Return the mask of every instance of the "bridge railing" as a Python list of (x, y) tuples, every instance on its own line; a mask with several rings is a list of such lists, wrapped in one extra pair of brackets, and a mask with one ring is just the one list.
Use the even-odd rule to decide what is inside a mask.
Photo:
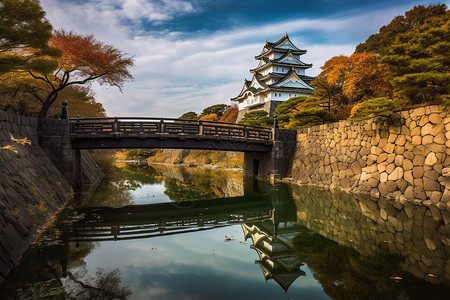
[(217, 136), (229, 138), (263, 140), (272, 140), (272, 129), (259, 126), (220, 122), (184, 119), (166, 118), (136, 117), (120, 117), (111, 118), (107, 117), (105, 118), (70, 118), (70, 126), (72, 135), (77, 136), (93, 135), (100, 136), (108, 135), (147, 134), (168, 134), (185, 135), (208, 136)]

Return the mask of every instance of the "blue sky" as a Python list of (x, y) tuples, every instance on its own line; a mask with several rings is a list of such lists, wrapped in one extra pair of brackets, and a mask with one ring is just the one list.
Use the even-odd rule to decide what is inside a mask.
[(75, 0), (68, 1), (54, 0), (41, 0), (41, 4), (47, 13), (47, 17), (56, 29), (62, 28), (85, 34), (94, 34), (98, 40), (113, 45), (135, 58), (135, 65), (131, 71), (135, 80), (126, 84), (121, 94), (116, 88), (107, 88), (93, 85), (98, 100), (104, 104), (109, 116), (151, 116), (178, 117), (186, 111), (200, 112), (205, 107), (220, 103), (231, 104), (229, 99), (237, 95), (242, 87), (244, 78), (251, 79), (250, 69), (257, 65), (254, 56), (260, 53), (266, 39), (273, 41), (288, 33), (292, 41), (300, 48), (307, 49), (308, 53), (301, 57), (304, 62), (314, 64), (305, 74), (314, 76), (320, 73), (320, 66), (331, 57), (343, 54), (350, 55), (356, 46), (392, 19), (419, 4), (445, 3), (449, 1), (441, 2), (398, 0), (393, 1), (345, 0), (280, 0), (276, 1), (258, 0)]

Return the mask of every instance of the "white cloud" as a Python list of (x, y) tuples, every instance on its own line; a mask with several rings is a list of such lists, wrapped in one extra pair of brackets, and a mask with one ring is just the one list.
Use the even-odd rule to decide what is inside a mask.
[[(324, 62), (333, 56), (343, 54), (348, 55), (352, 53), (357, 42), (341, 42), (349, 39), (349, 35), (366, 36), (376, 32), (380, 26), (387, 23), (396, 15), (403, 12), (404, 8), (394, 8), (387, 10), (373, 11), (349, 17), (343, 16), (331, 18), (291, 20), (269, 23), (263, 26), (246, 26), (207, 33), (195, 33), (172, 32), (166, 35), (153, 35), (139, 26), (139, 20), (143, 18), (162, 21), (177, 14), (193, 12), (193, 8), (187, 1), (173, 0), (163, 0), (156, 6), (147, 1), (139, 0), (97, 0), (84, 4), (74, 4), (52, 0), (41, 0), (50, 22), (57, 28), (61, 27), (83, 33), (92, 33), (100, 40), (113, 45), (135, 57), (135, 65), (131, 71), (136, 80), (125, 85), (123, 94), (113, 88), (105, 88), (94, 86), (99, 101), (103, 103), (109, 115), (121, 115), (177, 117), (188, 111), (200, 112), (205, 107), (219, 103), (230, 103), (229, 99), (237, 95), (242, 87), (244, 78), (251, 79), (250, 69), (257, 65), (254, 56), (260, 53), (266, 39), (273, 40), (282, 36), (285, 31), (289, 32), (291, 40), (301, 48), (306, 48), (308, 53), (301, 57), (303, 61), (314, 64), (312, 69), (307, 70), (307, 75), (317, 75)], [(133, 23), (129, 21), (134, 18), (138, 18)], [(123, 23), (124, 18), (128, 18), (128, 22)]]
[(175, 15), (179, 14), (192, 13), (194, 10), (192, 4), (186, 1), (172, 0), (153, 1), (143, 0), (121, 0), (121, 6), (124, 16), (130, 19), (144, 19), (150, 21), (164, 21), (172, 19)]

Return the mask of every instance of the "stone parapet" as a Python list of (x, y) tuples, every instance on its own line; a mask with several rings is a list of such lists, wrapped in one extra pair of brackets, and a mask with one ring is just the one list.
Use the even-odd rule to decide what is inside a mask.
[(310, 184), (360, 193), (369, 194), (376, 197), (390, 197), (412, 201), (421, 201), (443, 206), (450, 202), (450, 133), (450, 116), (440, 106), (431, 106), (400, 112), (396, 118), (381, 124), (374, 119), (356, 122), (347, 120), (298, 130), (297, 135), (297, 143), (292, 168), (287, 175), (300, 184)]

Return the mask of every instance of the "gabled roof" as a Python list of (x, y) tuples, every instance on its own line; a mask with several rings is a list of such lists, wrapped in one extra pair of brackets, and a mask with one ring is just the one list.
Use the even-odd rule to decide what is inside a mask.
[(283, 37), (272, 43), (273, 42), (267, 42), (267, 39), (263, 49), (259, 55), (254, 57), (256, 58), (254, 59), (259, 59), (269, 54), (274, 51), (281, 52), (285, 52), (290, 50), (294, 53), (298, 55), (304, 54), (308, 51), (301, 49), (297, 48), (290, 40), (287, 33)]
[(314, 88), (303, 80), (302, 80), (300, 76), (296, 74), (294, 68), (292, 68), (286, 75), (286, 76), (275, 83), (269, 86), (271, 88), (296, 88), (305, 89), (313, 91), (315, 89)]
[(295, 57), (291, 50), (287, 52), (282, 56), (278, 58), (273, 60), (263, 57), (260, 62), (256, 68), (250, 70), (250, 72), (257, 72), (268, 67), (272, 65), (284, 67), (295, 67), (303, 69), (307, 69), (312, 67), (312, 64), (307, 64), (303, 62), (299, 59)]
[(294, 55), (290, 49), (289, 51), (282, 56), (277, 59), (273, 60), (272, 63), (281, 63), (285, 64), (296, 65), (312, 67), (312, 64), (306, 64), (296, 57)]
[(254, 95), (268, 88), (268, 86), (261, 80), (262, 76), (259, 74), (254, 74), (252, 80), (250, 81), (246, 80), (244, 81), (244, 85), (240, 93), (237, 97), (231, 98), (231, 101), (237, 101), (244, 97), (244, 95), (248, 92), (252, 93)]

